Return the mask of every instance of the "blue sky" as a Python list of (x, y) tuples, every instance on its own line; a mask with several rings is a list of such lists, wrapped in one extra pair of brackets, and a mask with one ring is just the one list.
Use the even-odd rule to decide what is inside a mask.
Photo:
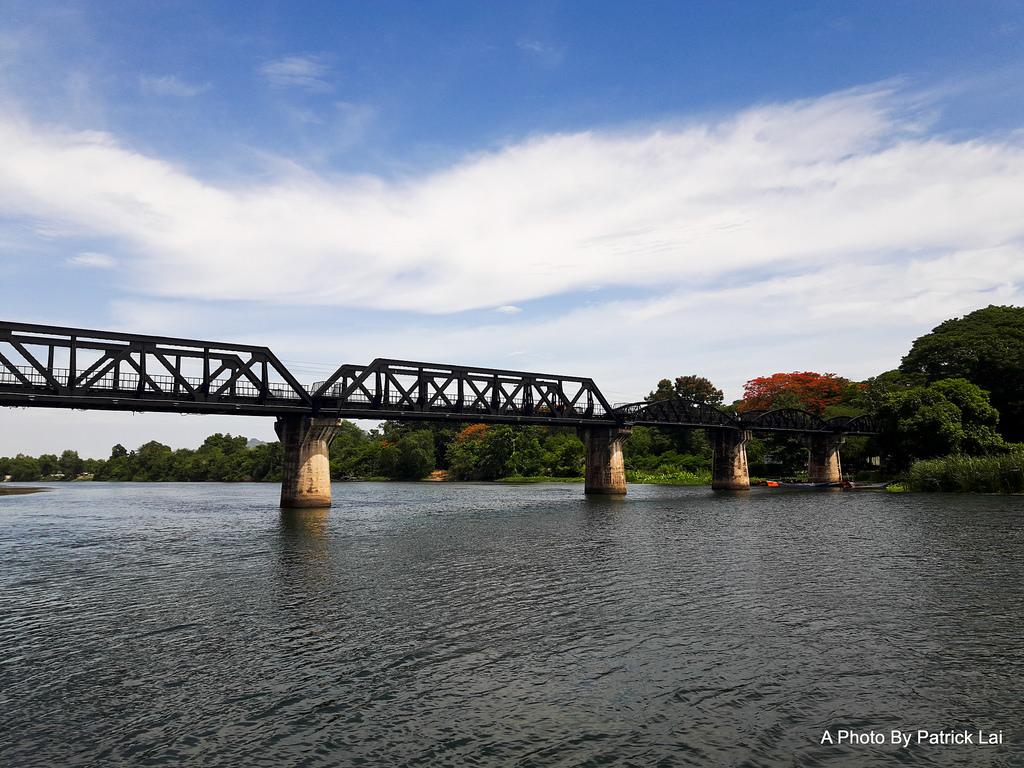
[[(736, 398), (745, 379), (780, 370), (821, 370), (862, 378), (896, 365), (912, 339), (945, 318), (991, 303), (1020, 303), (1024, 270), (1024, 2), (614, 3), (72, 3), (0, 2), (0, 270), (0, 317), (18, 320), (267, 343), (309, 381), (337, 365), (386, 355), (592, 375), (613, 402), (639, 398), (662, 376), (706, 374)], [(261, 420), (24, 411), (6, 411), (0, 453), (76, 448), (92, 456), (152, 438), (187, 446), (214, 430), (271, 438), (271, 425)]]

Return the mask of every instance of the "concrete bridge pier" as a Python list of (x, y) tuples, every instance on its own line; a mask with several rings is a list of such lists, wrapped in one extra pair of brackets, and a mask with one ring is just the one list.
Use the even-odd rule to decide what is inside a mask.
[(808, 448), (808, 477), (810, 483), (837, 483), (842, 481), (842, 474), (840, 454), (839, 449), (845, 440), (845, 436), (826, 434), (812, 434), (806, 436), (805, 442)]
[(274, 427), (283, 449), (282, 484), (280, 502), (281, 508), (301, 508), (330, 507), (331, 495), (329, 457), (329, 445), (338, 432), (342, 422), (338, 419), (294, 415), (278, 417)]
[(626, 494), (627, 490), (622, 445), (631, 433), (631, 429), (622, 427), (582, 427), (577, 430), (586, 447), (585, 494), (621, 495)]
[(713, 450), (712, 471), (712, 489), (717, 490), (749, 490), (750, 484), (747, 458), (745, 446), (751, 437), (751, 431), (722, 428), (707, 430)]

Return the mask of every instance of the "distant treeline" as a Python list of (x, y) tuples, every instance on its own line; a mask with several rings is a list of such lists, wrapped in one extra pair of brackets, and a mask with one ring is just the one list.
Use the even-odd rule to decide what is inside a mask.
[[(511, 477), (575, 478), (583, 476), (584, 448), (574, 429), (491, 425), (433, 425), (387, 422), (369, 432), (346, 420), (329, 448), (332, 479), (421, 479), (440, 469), (456, 480), (494, 480)], [(114, 446), (108, 459), (82, 459), (75, 451), (35, 456), (0, 457), (0, 475), (16, 481), (69, 480), (86, 477), (100, 481), (280, 481), (281, 472), (281, 448), (279, 442), (250, 445), (246, 437), (218, 434), (208, 437), (198, 449), (174, 449), (153, 440), (131, 451), (120, 445)], [(710, 448), (701, 433), (664, 433), (655, 429), (637, 428), (626, 446), (627, 469), (670, 482), (701, 479), (710, 468)]]
[[(585, 448), (574, 429), (561, 427), (432, 424), (387, 422), (369, 432), (346, 420), (330, 447), (331, 476), (336, 480), (420, 480), (440, 469), (453, 480), (498, 480), (512, 477), (573, 479), (583, 477)], [(18, 481), (90, 479), (100, 481), (280, 481), (282, 456), (280, 443), (259, 443), (240, 436), (219, 433), (209, 436), (198, 449), (174, 449), (153, 440), (132, 451), (115, 444), (108, 459), (83, 459), (74, 451), (37, 456), (0, 457), (0, 475)], [(710, 483), (711, 448), (703, 431), (635, 427), (624, 446), (624, 457), (629, 481), (686, 485)], [(799, 474), (805, 466), (806, 452), (802, 442), (793, 438), (765, 438), (747, 444), (754, 475)], [(846, 445), (846, 462), (851, 467), (860, 465), (864, 439)]]
[(264, 444), (248, 447), (247, 437), (216, 434), (207, 438), (199, 448), (173, 450), (168, 446), (155, 441), (149, 442), (132, 451), (119, 444), (114, 446), (108, 459), (82, 459), (76, 451), (66, 450), (60, 456), (49, 454), (32, 457), (20, 454), (12, 458), (0, 457), (0, 476), (7, 475), (14, 481), (69, 480), (84, 478), (99, 480), (142, 481), (223, 481), (268, 480), (280, 478), (281, 452), (279, 443)]

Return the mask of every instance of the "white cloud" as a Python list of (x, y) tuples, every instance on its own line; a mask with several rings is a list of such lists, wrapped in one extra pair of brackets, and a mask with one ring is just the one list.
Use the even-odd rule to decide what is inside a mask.
[(260, 73), (272, 86), (284, 88), (298, 88), (311, 91), (324, 91), (331, 90), (332, 86), (326, 78), (330, 75), (330, 69), (324, 56), (320, 55), (293, 55), (269, 61), (260, 67)]
[[(3, 116), (0, 122), (0, 214), (28, 219), (52, 235), (106, 237), (121, 243), (137, 289), (150, 295), (190, 299), (231, 299), (411, 310), (432, 313), (517, 305), (531, 299), (600, 286), (629, 286), (669, 294), (689, 286), (717, 289), (776, 274), (804, 275), (832, 268), (852, 278), (886, 263), (898, 270), (941, 263), (956, 296), (974, 279), (1017, 281), (1011, 270), (970, 254), (1001, 253), (1010, 265), (1024, 258), (1024, 223), (1018, 198), (1024, 185), (1024, 148), (1021, 137), (956, 141), (926, 135), (906, 100), (886, 89), (845, 92), (802, 102), (758, 107), (725, 119), (621, 134), (589, 132), (541, 136), (473, 156), (436, 173), (396, 180), (373, 177), (328, 177), (293, 168), (270, 180), (238, 187), (208, 183), (164, 160), (136, 153), (110, 134), (64, 132)], [(922, 288), (912, 282), (899, 286), (892, 301), (913, 301)], [(834, 283), (834, 301), (850, 301), (850, 291)]]
[(108, 269), (113, 268), (116, 264), (116, 260), (108, 254), (93, 252), (82, 252), (68, 259), (68, 263), (73, 266), (102, 269)]
[(213, 87), (211, 83), (194, 84), (183, 81), (175, 76), (171, 75), (156, 76), (150, 75), (141, 75), (139, 79), (141, 88), (144, 93), (161, 96), (184, 97), (193, 97), (209, 90)]
[[(462, 363), (593, 377), (610, 401), (639, 400), (661, 378), (691, 373), (709, 376), (731, 399), (740, 397), (743, 383), (757, 375), (798, 370), (830, 372), (861, 380), (897, 366), (913, 340), (946, 319), (989, 304), (1024, 304), (1024, 261), (1016, 249), (1005, 247), (891, 264), (865, 264), (852, 270), (844, 265), (829, 265), (803, 274), (778, 276), (732, 285), (727, 280), (714, 287), (681, 288), (655, 299), (613, 300), (574, 308), (561, 315), (529, 320), (457, 325), (430, 319), (398, 328), (383, 322), (380, 328), (347, 335), (340, 345), (335, 334), (316, 329), (260, 330), (261, 343), (269, 344), (281, 357), (330, 363), (365, 363), (376, 357)], [(517, 356), (513, 367), (508, 356)]]
[(513, 305), (501, 305), (503, 306), (496, 307), (494, 311), (500, 313), (509, 315), (521, 313), (523, 311), (520, 307)]

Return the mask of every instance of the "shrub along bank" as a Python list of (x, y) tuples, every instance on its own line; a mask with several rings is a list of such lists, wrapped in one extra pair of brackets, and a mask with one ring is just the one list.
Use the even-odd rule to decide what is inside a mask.
[(1009, 493), (1024, 493), (1024, 445), (1015, 445), (1010, 452), (1002, 455), (982, 456), (957, 455), (914, 462), (909, 471), (907, 483), (912, 491), (943, 491)]

